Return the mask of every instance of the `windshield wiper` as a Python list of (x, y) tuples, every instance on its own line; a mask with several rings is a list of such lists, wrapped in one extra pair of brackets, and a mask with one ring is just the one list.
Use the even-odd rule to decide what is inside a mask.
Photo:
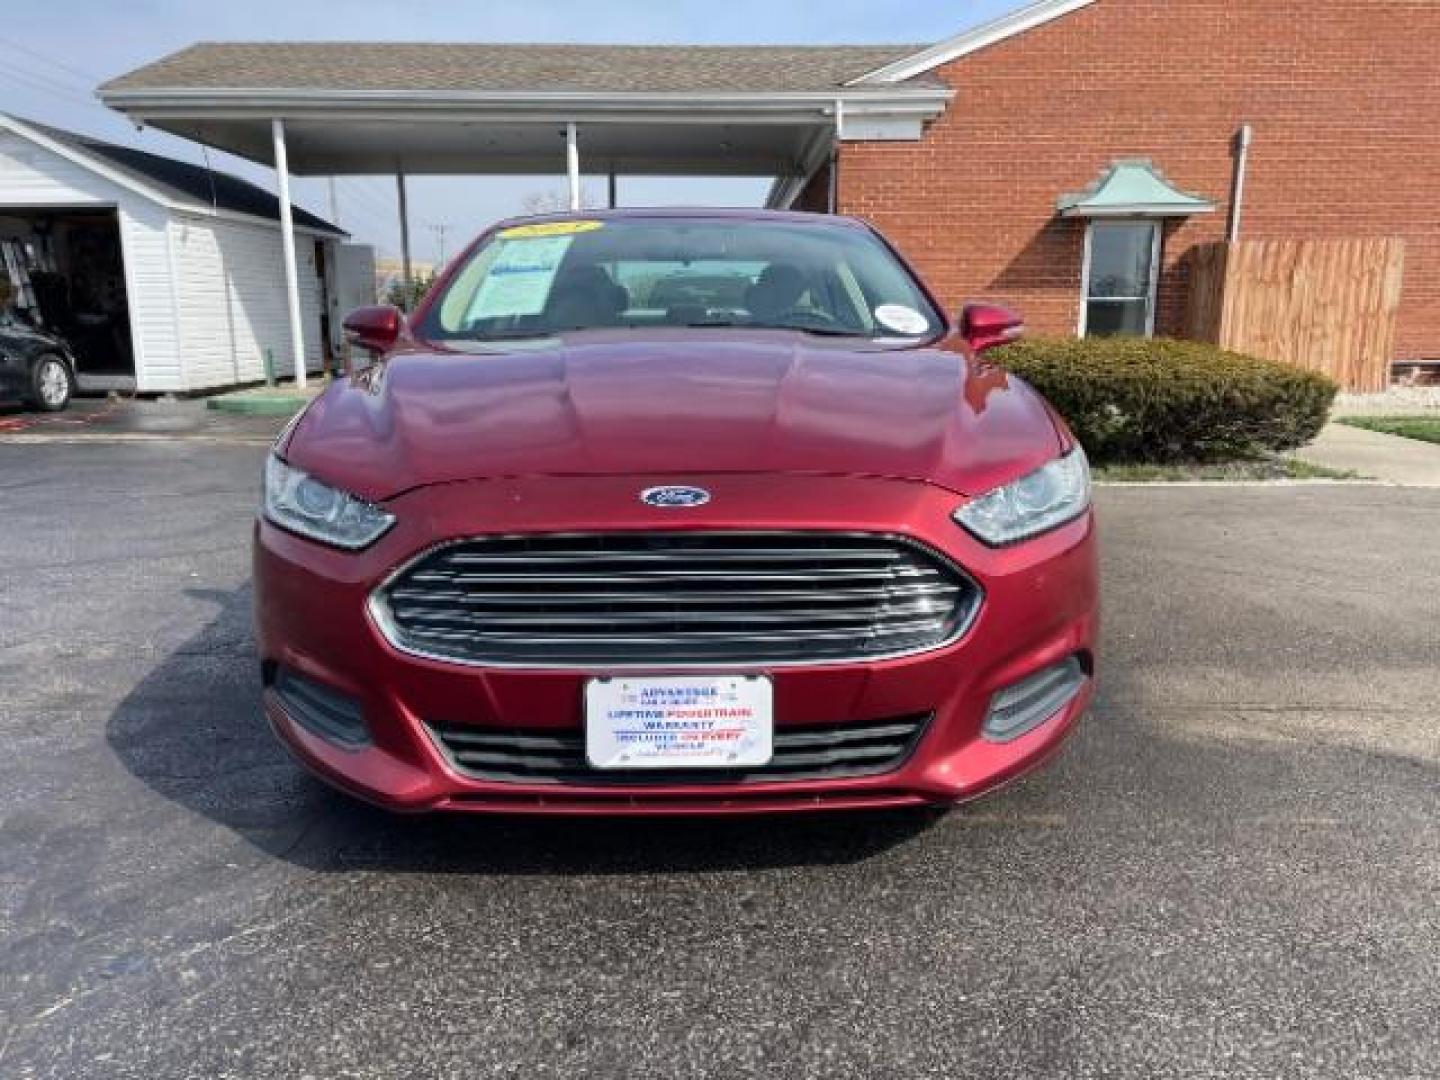
[(545, 329), (509, 329), (490, 332), (482, 335), (473, 335), (468, 340), (479, 342), (504, 341), (554, 337), (557, 331)]
[(686, 328), (734, 328), (758, 330), (780, 330), (793, 331), (818, 336), (873, 339), (873, 335), (860, 331), (835, 327), (808, 326), (789, 324), (764, 324), (744, 322), (732, 320), (706, 320), (683, 323)]
[(792, 330), (816, 336), (846, 338), (854, 338), (872, 340), (876, 336), (862, 331), (833, 327), (778, 326), (774, 329), (781, 329)]

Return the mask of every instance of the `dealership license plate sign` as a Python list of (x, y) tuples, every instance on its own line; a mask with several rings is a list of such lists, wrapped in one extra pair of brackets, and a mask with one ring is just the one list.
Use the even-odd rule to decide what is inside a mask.
[(586, 750), (588, 762), (596, 769), (665, 769), (742, 768), (763, 765), (771, 759), (773, 726), (772, 685), (768, 678), (754, 676), (673, 677), (617, 677), (591, 680), (586, 687)]

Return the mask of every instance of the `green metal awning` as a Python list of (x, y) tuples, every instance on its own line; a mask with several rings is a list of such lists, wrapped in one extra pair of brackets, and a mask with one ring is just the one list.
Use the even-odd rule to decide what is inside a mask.
[(1061, 196), (1056, 206), (1062, 217), (1180, 217), (1212, 212), (1216, 204), (1204, 198), (1184, 192), (1169, 183), (1151, 162), (1137, 160), (1115, 162), (1087, 191)]

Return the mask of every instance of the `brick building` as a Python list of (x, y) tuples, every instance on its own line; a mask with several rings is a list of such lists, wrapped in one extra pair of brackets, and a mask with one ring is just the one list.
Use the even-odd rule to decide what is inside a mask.
[[(1226, 236), (1240, 129), (1253, 127), (1243, 197), (1242, 236), (1252, 239), (1402, 237), (1407, 243), (1396, 358), (1440, 360), (1440, 3), (1431, 0), (1050, 0), (854, 79), (852, 87), (939, 78), (954, 96), (916, 142), (843, 138), (837, 148), (836, 209), (872, 220), (913, 257), (947, 302), (984, 297), (1015, 304), (1039, 333), (1075, 333), (1091, 318), (1116, 319), (1115, 303), (1082, 303), (1085, 284), (1102, 293), (1102, 271), (1131, 270), (1149, 245), (1152, 222), (1161, 232), (1153, 325), (1158, 334), (1184, 331), (1188, 250)], [(1153, 206), (1119, 219), (1061, 215), (1063, 196), (1094, 184), (1112, 165), (1146, 161), (1171, 185), (1214, 206), (1211, 213)], [(794, 206), (823, 209), (830, 199), (827, 165), (794, 197)]]

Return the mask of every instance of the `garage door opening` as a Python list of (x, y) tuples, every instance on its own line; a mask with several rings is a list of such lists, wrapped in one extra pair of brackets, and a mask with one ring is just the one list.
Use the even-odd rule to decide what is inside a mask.
[(67, 340), (76, 358), (79, 386), (82, 391), (134, 390), (135, 366), (123, 253), (117, 215), (114, 209), (0, 208), (0, 276), (10, 284), (15, 304), (22, 318)]

